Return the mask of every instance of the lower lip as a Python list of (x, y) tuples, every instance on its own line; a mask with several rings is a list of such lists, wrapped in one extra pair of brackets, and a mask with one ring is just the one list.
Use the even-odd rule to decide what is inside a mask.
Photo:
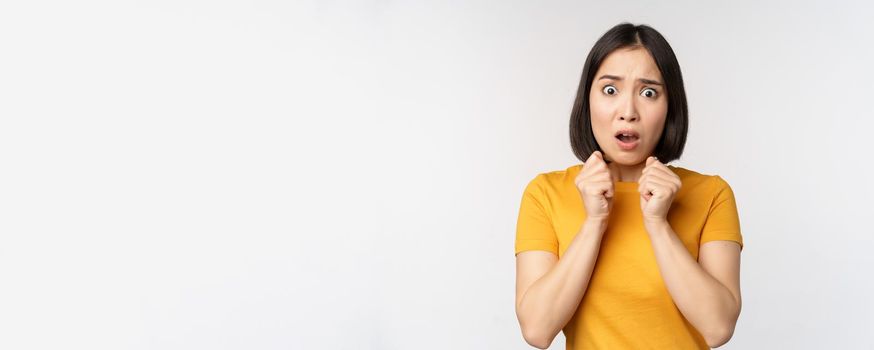
[(619, 139), (616, 139), (620, 149), (628, 151), (636, 148), (640, 142), (640, 139), (635, 140), (630, 142), (625, 142)]

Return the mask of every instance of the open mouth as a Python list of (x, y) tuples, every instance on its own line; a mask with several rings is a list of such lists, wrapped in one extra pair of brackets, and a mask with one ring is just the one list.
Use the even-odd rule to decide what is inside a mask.
[(633, 149), (638, 145), (640, 137), (638, 132), (630, 129), (625, 129), (617, 132), (615, 136), (618, 141), (620, 148), (624, 150), (629, 150)]
[(626, 130), (622, 130), (618, 131), (615, 135), (616, 138), (624, 142), (628, 142), (629, 143), (635, 141), (639, 139), (639, 133), (633, 130), (627, 129)]

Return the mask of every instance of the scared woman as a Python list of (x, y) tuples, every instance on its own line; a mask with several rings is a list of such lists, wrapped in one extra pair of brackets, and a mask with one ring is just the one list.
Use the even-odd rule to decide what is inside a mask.
[(577, 158), (584, 163), (559, 170), (539, 174), (528, 183), (522, 196), (515, 241), (516, 267), (516, 312), (525, 341), (538, 348), (548, 348), (560, 330), (566, 335), (566, 349), (704, 349), (721, 346), (731, 338), (741, 310), (740, 255), (743, 244), (733, 190), (723, 178), (667, 164), (681, 157), (687, 136), (688, 122), (687, 104), (680, 68), (672, 48), (659, 32), (648, 26), (624, 23), (611, 28), (595, 44), (585, 62), (570, 120), (571, 146)]

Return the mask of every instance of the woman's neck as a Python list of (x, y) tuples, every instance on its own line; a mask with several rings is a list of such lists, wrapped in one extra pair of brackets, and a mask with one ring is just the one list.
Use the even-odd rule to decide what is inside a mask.
[(630, 165), (630, 166), (619, 164), (614, 161), (607, 164), (614, 182), (618, 181), (625, 182), (638, 182), (642, 172), (645, 167), (646, 163), (644, 162), (640, 163), (636, 165)]

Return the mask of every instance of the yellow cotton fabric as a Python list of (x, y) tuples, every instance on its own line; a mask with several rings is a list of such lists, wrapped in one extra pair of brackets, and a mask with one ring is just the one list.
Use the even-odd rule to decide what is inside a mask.
[[(568, 349), (709, 349), (701, 334), (686, 320), (674, 303), (661, 276), (650, 240), (643, 223), (637, 182), (614, 182), (615, 193), (608, 226), (603, 236), (598, 258), (586, 292), (577, 310), (563, 330)], [(523, 194), (517, 223), (515, 253), (530, 250), (541, 250), (553, 252), (560, 258), (579, 231), (586, 217), (585, 208), (574, 180), (585, 165), (579, 164), (566, 169), (539, 174), (527, 184)], [(683, 186), (676, 195), (666, 218), (691, 255), (697, 260), (700, 244), (716, 240), (736, 241), (743, 248), (743, 243), (734, 195), (729, 185), (719, 175), (705, 175), (681, 167), (667, 166), (680, 177)]]

